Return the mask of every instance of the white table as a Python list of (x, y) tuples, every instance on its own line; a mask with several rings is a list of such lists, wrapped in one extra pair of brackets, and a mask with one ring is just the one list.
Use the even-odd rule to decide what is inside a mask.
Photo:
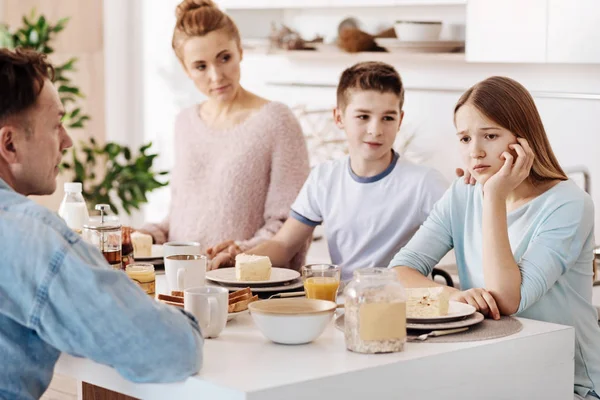
[(570, 327), (522, 319), (523, 331), (505, 338), (476, 342), (439, 344), (431, 343), (408, 343), (403, 353), (372, 355), (355, 354), (345, 349), (343, 334), (335, 329), (333, 322), (320, 338), (308, 345), (290, 346), (279, 345), (269, 342), (254, 325), (251, 316), (246, 314), (230, 322), (219, 338), (207, 340), (205, 344), (205, 361), (202, 371), (184, 382), (172, 384), (136, 384), (126, 381), (113, 369), (91, 361), (62, 354), (56, 367), (56, 372), (112, 390), (143, 399), (241, 399), (274, 400), (297, 399), (420, 399), (572, 399), (574, 367), (574, 330)]

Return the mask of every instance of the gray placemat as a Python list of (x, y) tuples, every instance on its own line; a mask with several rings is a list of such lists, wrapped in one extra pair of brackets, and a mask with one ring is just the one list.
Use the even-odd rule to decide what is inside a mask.
[[(515, 318), (504, 316), (499, 320), (485, 319), (480, 323), (470, 327), (467, 331), (459, 333), (436, 337), (429, 337), (422, 343), (444, 343), (461, 342), (486, 340), (500, 338), (514, 334), (522, 330), (522, 323)], [(423, 331), (409, 330), (408, 335), (408, 339), (415, 338), (418, 334), (427, 333), (427, 331)], [(422, 341), (411, 341), (411, 343), (418, 343)]]

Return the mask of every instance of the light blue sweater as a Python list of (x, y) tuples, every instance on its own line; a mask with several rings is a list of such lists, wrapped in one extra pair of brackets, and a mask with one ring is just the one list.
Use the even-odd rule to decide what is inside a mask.
[[(521, 272), (521, 300), (516, 316), (573, 326), (575, 330), (575, 391), (585, 397), (590, 390), (600, 391), (600, 331), (597, 312), (591, 303), (592, 295), (592, 271), (594, 239), (594, 206), (590, 197), (569, 180), (558, 184), (533, 200), (508, 214), (508, 230), (511, 248)], [(462, 290), (473, 288), (485, 288), (482, 261), (482, 226), (483, 194), (481, 185), (470, 186), (458, 179), (435, 206), (429, 217), (407, 245), (392, 260), (389, 266), (410, 266), (428, 277), (432, 269), (449, 250), (454, 248)]]

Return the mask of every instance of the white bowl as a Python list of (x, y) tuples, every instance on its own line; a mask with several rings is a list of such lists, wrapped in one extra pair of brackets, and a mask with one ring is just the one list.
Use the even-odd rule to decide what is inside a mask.
[(273, 299), (254, 302), (249, 304), (249, 309), (253, 319), (258, 328), (267, 338), (276, 343), (285, 344), (302, 344), (311, 342), (319, 337), (323, 332), (331, 320), (337, 306), (334, 302), (314, 299), (299, 298), (295, 299)]
[(437, 21), (433, 22), (429, 21), (398, 21), (394, 24), (394, 28), (397, 38), (402, 41), (438, 41), (442, 27), (442, 22)]

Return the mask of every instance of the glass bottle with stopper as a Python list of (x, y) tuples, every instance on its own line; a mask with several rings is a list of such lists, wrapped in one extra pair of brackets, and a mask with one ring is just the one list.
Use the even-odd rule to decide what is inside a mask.
[(122, 262), (122, 232), (121, 225), (117, 217), (110, 214), (111, 210), (109, 204), (97, 204), (94, 209), (100, 212), (100, 216), (90, 218), (89, 223), (83, 226), (83, 238), (89, 243), (97, 247), (102, 253), (106, 260), (113, 268), (119, 270), (123, 269)]

